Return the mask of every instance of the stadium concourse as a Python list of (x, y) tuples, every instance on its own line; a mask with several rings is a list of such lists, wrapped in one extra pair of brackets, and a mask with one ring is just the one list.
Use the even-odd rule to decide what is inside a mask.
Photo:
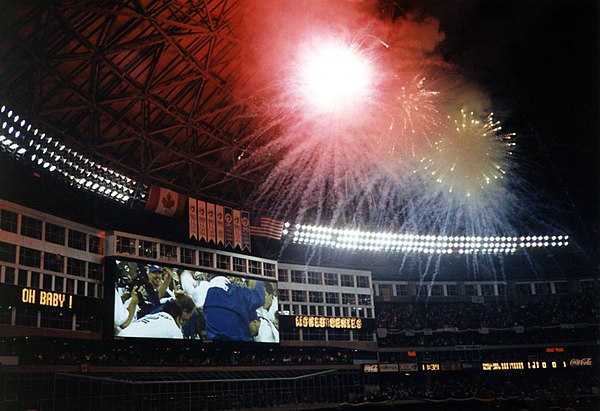
[(590, 0), (519, 1), (327, 0), (129, 0), (99, 2), (89, 1), (0, 1), (0, 411), (298, 410), (339, 409), (599, 411), (600, 407), (600, 311), (598, 171), (599, 2)]

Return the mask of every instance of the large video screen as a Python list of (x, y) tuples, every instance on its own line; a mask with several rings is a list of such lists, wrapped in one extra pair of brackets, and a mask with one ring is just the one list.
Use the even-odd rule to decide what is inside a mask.
[(278, 289), (276, 281), (262, 278), (255, 278), (204, 271), (174, 266), (160, 265), (131, 260), (112, 259), (106, 263), (112, 265), (115, 280), (114, 317), (114, 336), (121, 338), (148, 338), (189, 339), (205, 341), (235, 341), (269, 343), (279, 343)]

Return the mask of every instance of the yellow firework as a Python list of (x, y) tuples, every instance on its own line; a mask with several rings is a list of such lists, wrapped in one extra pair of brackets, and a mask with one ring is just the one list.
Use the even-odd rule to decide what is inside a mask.
[(514, 133), (503, 133), (499, 121), (493, 120), (493, 113), (482, 119), (476, 117), (473, 113), (461, 110), (459, 119), (448, 116), (448, 122), (446, 128), (432, 144), (431, 155), (421, 158), (421, 169), (436, 182), (441, 190), (467, 197), (475, 197), (502, 186), (503, 180), (510, 166), (512, 153)]

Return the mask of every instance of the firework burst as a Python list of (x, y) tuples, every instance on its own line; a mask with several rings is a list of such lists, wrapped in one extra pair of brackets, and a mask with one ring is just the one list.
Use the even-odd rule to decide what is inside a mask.
[(347, 123), (357, 118), (373, 90), (373, 68), (364, 50), (360, 48), (358, 44), (346, 44), (338, 39), (314, 40), (303, 46), (296, 66), (297, 72), (294, 77), (296, 84), (291, 88), (297, 95), (297, 100), (303, 101), (305, 112), (318, 116), (324, 115), (328, 119), (340, 119)]
[(412, 160), (423, 156), (431, 145), (430, 138), (440, 126), (439, 112), (436, 102), (439, 92), (426, 87), (426, 77), (414, 76), (408, 80), (397, 74), (393, 74), (384, 88), (386, 90), (382, 95), (380, 110), (385, 114), (381, 119), (381, 123), (385, 125), (386, 117), (389, 125), (379, 136), (378, 145), (381, 150), (382, 159), (394, 169), (399, 165), (412, 163)]
[[(271, 57), (282, 58), (270, 77), (268, 91), (253, 108), (262, 122), (258, 133), (247, 138), (253, 145), (237, 170), (241, 173), (259, 170), (266, 171), (256, 192), (255, 204), (282, 218), (332, 225), (351, 224), (355, 226), (447, 235), (477, 235), (501, 231), (513, 234), (510, 218), (514, 216), (518, 179), (508, 174), (512, 169), (513, 134), (505, 133), (492, 115), (481, 117), (463, 110), (456, 119), (453, 110), (471, 103), (478, 94), (474, 89), (457, 91), (457, 76), (431, 56), (435, 42), (444, 36), (433, 35), (423, 50), (419, 48), (427, 32), (438, 30), (432, 21), (421, 24), (407, 20), (391, 28), (381, 29), (382, 22), (367, 22), (364, 29), (352, 34), (338, 22), (327, 25), (321, 17), (319, 29), (294, 27), (295, 53), (284, 41)], [(400, 34), (392, 32), (396, 26)]]
[(445, 129), (433, 143), (432, 153), (420, 160), (423, 173), (429, 176), (439, 185), (441, 191), (456, 192), (458, 196), (473, 197), (481, 196), (484, 192), (497, 190), (503, 183), (511, 162), (512, 150), (515, 145), (514, 140), (515, 133), (503, 133), (499, 121), (494, 121), (492, 112), (484, 119), (477, 118), (474, 113), (461, 110), (458, 120), (448, 115), (448, 124)]

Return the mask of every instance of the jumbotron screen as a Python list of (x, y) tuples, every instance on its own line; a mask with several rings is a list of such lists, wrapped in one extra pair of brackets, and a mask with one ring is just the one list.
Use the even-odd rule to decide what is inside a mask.
[(118, 338), (143, 338), (188, 339), (206, 341), (235, 341), (269, 343), (279, 343), (278, 291), (276, 280), (204, 271), (175, 266), (158, 265), (140, 261), (120, 259), (111, 259), (106, 262), (113, 270), (115, 282), (114, 311), (114, 336)]

